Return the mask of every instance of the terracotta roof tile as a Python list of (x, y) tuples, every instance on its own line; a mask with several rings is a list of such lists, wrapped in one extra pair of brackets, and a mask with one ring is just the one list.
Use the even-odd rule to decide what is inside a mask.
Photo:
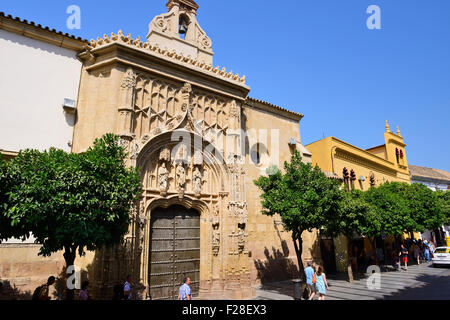
[(50, 29), (48, 26), (42, 27), (41, 23), (36, 25), (36, 23), (32, 21), (28, 22), (28, 20), (19, 18), (20, 17), (14, 17), (11, 15), (7, 15), (3, 12), (0, 12), (0, 17), (12, 20), (15, 20), (21, 23), (28, 25), (34, 26), (40, 29), (49, 31), (50, 32), (64, 36), (79, 41), (88, 43), (88, 40), (77, 37), (76, 36), (61, 32), (54, 29)]
[(421, 177), (446, 181), (450, 181), (450, 173), (443, 170), (436, 169), (412, 165), (408, 165), (412, 176)]

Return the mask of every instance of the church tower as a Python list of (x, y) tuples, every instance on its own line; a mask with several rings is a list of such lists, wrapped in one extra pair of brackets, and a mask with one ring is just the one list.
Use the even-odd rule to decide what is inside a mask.
[(170, 0), (166, 5), (169, 12), (155, 17), (151, 22), (149, 26), (149, 32), (147, 38), (150, 45), (171, 51), (173, 50), (186, 56), (212, 66), (213, 58), (212, 44), (211, 40), (200, 26), (196, 18), (197, 11), (199, 7), (193, 0)]

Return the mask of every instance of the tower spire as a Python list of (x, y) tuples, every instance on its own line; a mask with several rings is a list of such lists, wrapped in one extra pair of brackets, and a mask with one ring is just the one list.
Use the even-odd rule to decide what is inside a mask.
[(397, 128), (397, 134), (400, 138), (401, 136), (402, 138), (401, 133), (398, 125)]
[(166, 5), (169, 10), (169, 11), (175, 6), (183, 7), (189, 10), (190, 11), (196, 12), (198, 10), (199, 6), (195, 1), (191, 0), (169, 0)]
[(389, 132), (387, 133), (391, 132), (390, 129), (388, 122), (388, 120), (386, 120), (386, 132)]

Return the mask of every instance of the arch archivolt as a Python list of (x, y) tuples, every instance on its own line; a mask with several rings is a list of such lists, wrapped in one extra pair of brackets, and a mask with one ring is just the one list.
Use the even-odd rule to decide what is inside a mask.
[[(241, 136), (237, 133), (242, 127), (242, 102), (199, 88), (193, 88), (190, 83), (182, 83), (158, 77), (148, 73), (137, 72), (131, 67), (124, 72), (120, 92), (117, 123), (117, 132), (121, 137), (120, 142), (129, 155), (128, 164), (139, 169), (143, 184), (143, 192), (135, 212), (129, 235), (135, 245), (134, 268), (139, 273), (135, 279), (140, 279), (142, 284), (148, 285), (149, 260), (150, 222), (153, 210), (178, 205), (198, 210), (200, 214), (201, 251), (200, 286), (201, 290), (227, 290), (225, 284), (237, 289), (244, 276), (249, 278), (248, 255), (247, 208), (244, 184), (245, 172), (241, 163), (241, 156), (237, 154)], [(230, 129), (232, 134), (226, 136)]]
[[(141, 282), (148, 287), (151, 232), (151, 222), (152, 212), (158, 208), (166, 209), (175, 205), (180, 205), (188, 209), (196, 209), (200, 214), (200, 256), (201, 262), (200, 275), (201, 289), (205, 289), (205, 283), (209, 282), (213, 274), (222, 272), (220, 263), (215, 263), (219, 270), (213, 270), (213, 261), (216, 257), (221, 261), (224, 254), (223, 243), (224, 234), (223, 229), (228, 211), (229, 195), (229, 168), (222, 161), (221, 157), (214, 156), (218, 150), (208, 153), (203, 152), (203, 148), (207, 146), (208, 142), (186, 144), (180, 138), (181, 143), (172, 139), (174, 132), (168, 132), (159, 135), (146, 143), (137, 159), (136, 164), (139, 169), (143, 183), (143, 193), (139, 205), (139, 214), (134, 232), (138, 239), (141, 254), (140, 273)], [(185, 131), (181, 131), (177, 133), (192, 141), (201, 141), (196, 134)]]

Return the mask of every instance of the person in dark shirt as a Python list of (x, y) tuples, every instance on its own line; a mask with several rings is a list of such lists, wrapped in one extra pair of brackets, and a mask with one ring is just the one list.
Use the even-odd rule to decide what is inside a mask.
[(408, 257), (409, 252), (408, 251), (402, 243), (400, 252), (399, 254), (401, 258), (401, 260), (404, 264), (404, 268), (406, 272), (407, 271)]

